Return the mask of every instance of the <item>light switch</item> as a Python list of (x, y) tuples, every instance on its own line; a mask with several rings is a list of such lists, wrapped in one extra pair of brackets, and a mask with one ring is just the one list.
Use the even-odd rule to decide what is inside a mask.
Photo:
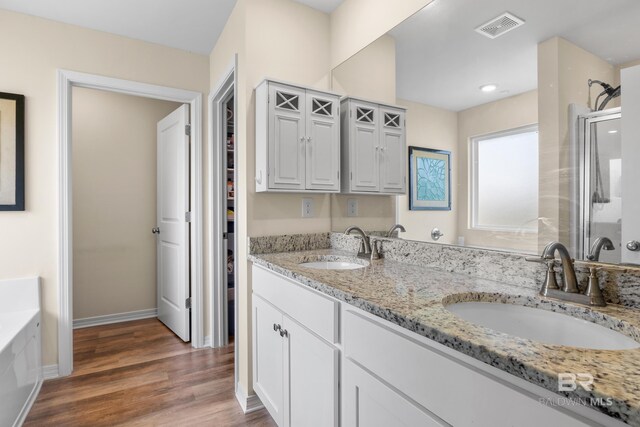
[(309, 198), (303, 198), (302, 201), (302, 217), (305, 218), (309, 218), (313, 217), (313, 199)]
[(354, 198), (351, 198), (347, 200), (347, 216), (350, 217), (357, 217), (358, 215), (358, 200)]

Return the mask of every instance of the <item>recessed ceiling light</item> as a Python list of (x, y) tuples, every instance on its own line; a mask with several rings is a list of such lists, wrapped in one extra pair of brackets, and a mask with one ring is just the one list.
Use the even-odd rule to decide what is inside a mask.
[(480, 89), (481, 91), (486, 92), (486, 93), (495, 91), (497, 89), (497, 85), (493, 84), (487, 84), (480, 87)]
[(609, 130), (608, 133), (610, 134), (614, 134), (618, 133), (618, 130)]

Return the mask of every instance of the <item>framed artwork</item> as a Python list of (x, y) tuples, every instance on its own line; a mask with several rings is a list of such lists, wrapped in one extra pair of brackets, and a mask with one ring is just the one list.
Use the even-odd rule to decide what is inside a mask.
[(0, 92), (0, 211), (25, 211), (25, 185), (24, 178), (25, 174), (24, 147), (24, 117), (25, 97), (22, 95)]
[(451, 210), (451, 174), (450, 161), (451, 153), (448, 151), (429, 149), (420, 147), (409, 146), (409, 210)]

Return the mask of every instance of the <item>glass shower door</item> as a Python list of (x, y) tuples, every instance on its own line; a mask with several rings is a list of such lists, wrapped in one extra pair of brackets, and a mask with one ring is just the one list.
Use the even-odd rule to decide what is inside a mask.
[(621, 255), (622, 193), (621, 195), (622, 161), (621, 132), (620, 128), (621, 116), (620, 112), (607, 115), (603, 115), (586, 120), (585, 139), (585, 192), (584, 197), (585, 207), (584, 249), (584, 254), (594, 256), (598, 255), (594, 245), (599, 238), (609, 238), (613, 244), (613, 250), (607, 250), (604, 246), (595, 260), (608, 263), (621, 263)]

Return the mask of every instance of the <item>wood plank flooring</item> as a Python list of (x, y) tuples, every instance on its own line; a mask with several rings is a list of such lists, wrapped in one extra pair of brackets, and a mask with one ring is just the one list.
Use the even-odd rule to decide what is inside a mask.
[(220, 349), (193, 349), (190, 344), (183, 342), (155, 318), (138, 321), (74, 330), (74, 371), (71, 376), (45, 382), (24, 426), (92, 426), (276, 426), (265, 409), (244, 416), (234, 394), (234, 359), (233, 346)]

